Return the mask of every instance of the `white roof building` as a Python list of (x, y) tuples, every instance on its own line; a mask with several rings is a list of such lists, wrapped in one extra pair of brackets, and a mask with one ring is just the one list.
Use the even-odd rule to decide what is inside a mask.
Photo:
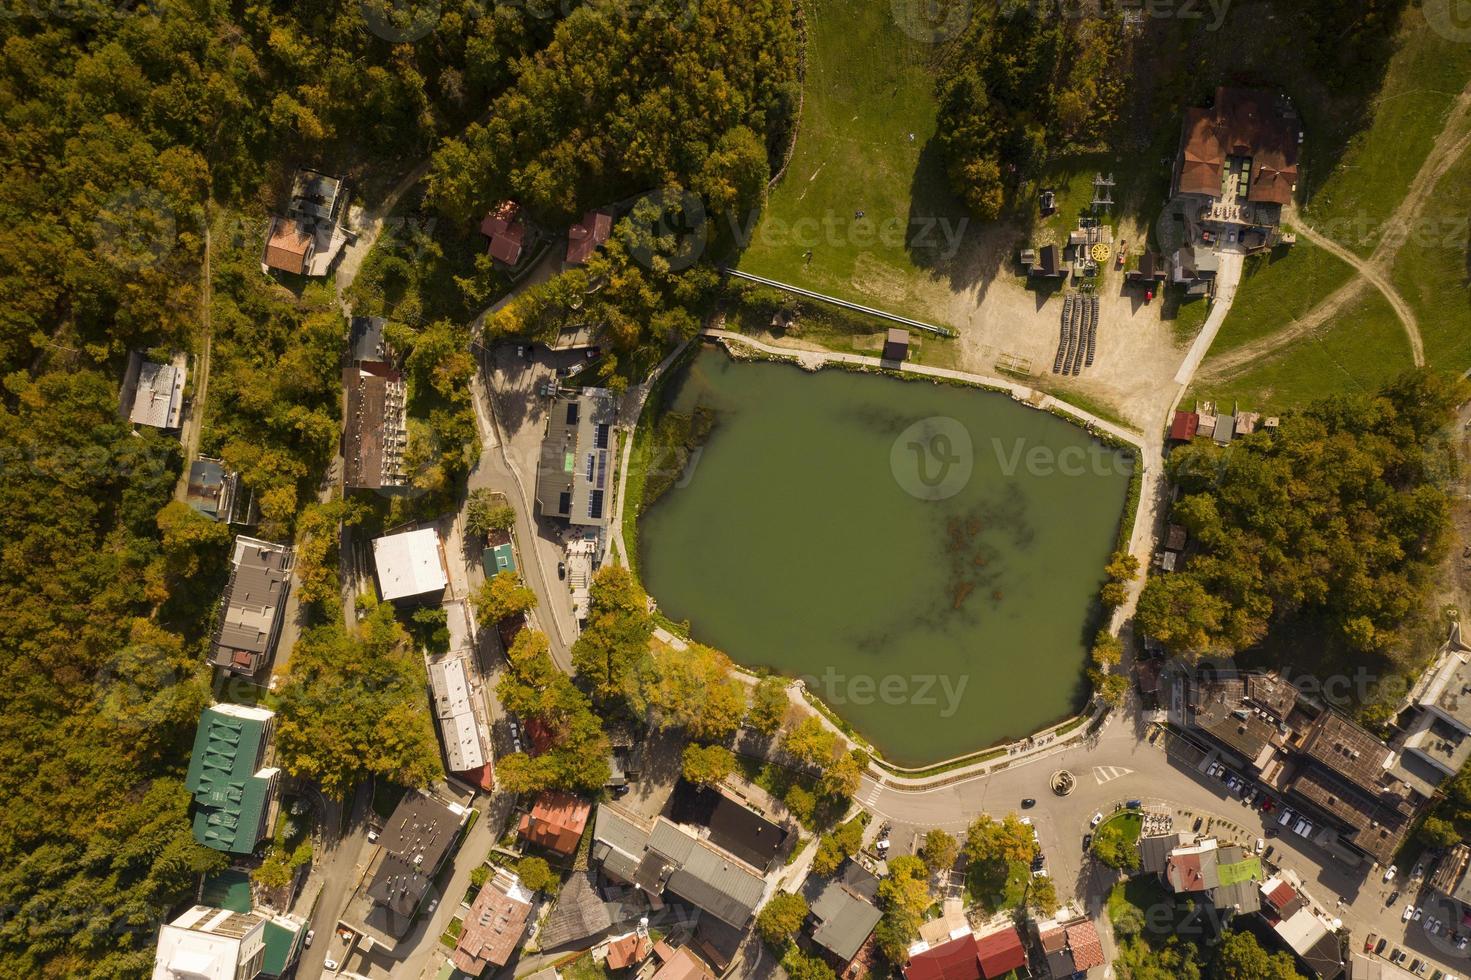
[(150, 426), (166, 430), (179, 428), (182, 408), (185, 374), (182, 365), (143, 362), (139, 370), (130, 418), (133, 423)]
[(433, 594), (441, 595), (449, 584), (437, 532), (430, 527), (377, 538), (373, 542), (374, 557), (381, 596), (386, 601), (395, 601)]
[(486, 761), (478, 722), (472, 707), (464, 662), (460, 657), (454, 657), (430, 664), (429, 673), (435, 711), (440, 727), (449, 769), (453, 772), (463, 772), (476, 769), (484, 765)]
[(262, 966), (265, 953), (264, 936), (266, 917), (256, 913), (243, 913), (195, 905), (172, 923), (164, 925), (160, 932), (152, 980), (247, 980), (257, 976)]

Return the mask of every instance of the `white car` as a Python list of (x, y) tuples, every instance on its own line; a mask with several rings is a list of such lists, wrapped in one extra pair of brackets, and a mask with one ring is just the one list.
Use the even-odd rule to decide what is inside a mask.
[(1257, 838), (1255, 845), (1255, 854), (1261, 854), (1265, 847), (1265, 840), (1262, 838)]
[(1090, 827), (1096, 827), (1103, 819), (1103, 814), (1100, 812), (1096, 812), (1090, 819)]
[(1415, 912), (1413, 905), (1407, 905), (1402, 915), (1402, 922), (1407, 922), (1411, 920)]
[(1397, 873), (1397, 866), (1391, 864), (1383, 875), (1383, 881), (1387, 883), (1394, 879)]
[(1417, 907), (1414, 909), (1413, 916), (1416, 922), (1422, 919), (1423, 913), (1423, 909)]
[(325, 969), (335, 971), (339, 969), (340, 965), (339, 963), (330, 957), (327, 957), (324, 962)]

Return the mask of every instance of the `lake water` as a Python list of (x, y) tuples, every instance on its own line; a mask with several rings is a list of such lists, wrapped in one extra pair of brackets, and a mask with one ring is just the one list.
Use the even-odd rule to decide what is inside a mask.
[(1087, 694), (1083, 673), (1092, 630), (1099, 624), (1097, 596), (1127, 493), (1132, 456), (1105, 447), (1073, 424), (991, 392), (828, 369), (812, 375), (789, 365), (733, 362), (722, 350), (706, 348), (669, 384), (666, 409), (687, 413), (696, 403), (715, 410), (716, 426), (685, 477), (640, 516), (640, 567), (645, 585), (671, 619), (689, 619), (695, 639), (726, 651), (735, 661), (800, 677), (892, 761), (903, 766), (928, 764), (1032, 732), (1070, 714)]

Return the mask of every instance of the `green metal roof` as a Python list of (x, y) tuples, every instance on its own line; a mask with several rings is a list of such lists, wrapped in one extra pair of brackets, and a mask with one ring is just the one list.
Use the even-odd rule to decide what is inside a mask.
[(1250, 857), (1235, 863), (1218, 865), (1218, 872), (1220, 884), (1224, 886), (1229, 886), (1248, 881), (1261, 880), (1262, 872), (1260, 859), (1256, 857)]
[(185, 783), (195, 802), (193, 826), (196, 839), (205, 846), (230, 853), (249, 854), (257, 843), (262, 814), (269, 802), (272, 780), (255, 775), (265, 733), (265, 721), (231, 714), (213, 705), (202, 713)]
[(279, 919), (271, 919), (264, 925), (264, 957), (261, 968), (261, 975), (269, 977), (280, 976), (294, 960), (299, 949), (299, 945), (304, 936), (304, 926), (292, 924)]
[(486, 576), (490, 579), (502, 571), (517, 571), (513, 547), (509, 544), (500, 544), (487, 549), (483, 553), (483, 565)]

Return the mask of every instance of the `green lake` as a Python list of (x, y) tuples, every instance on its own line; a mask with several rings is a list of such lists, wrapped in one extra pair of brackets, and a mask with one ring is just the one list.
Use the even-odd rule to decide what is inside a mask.
[(689, 621), (695, 638), (729, 653), (735, 661), (805, 678), (809, 687), (898, 765), (924, 765), (1030, 733), (1070, 714), (1086, 695), (1085, 665), (1091, 632), (1099, 623), (1097, 596), (1127, 493), (1133, 456), (1104, 446), (1076, 425), (985, 390), (827, 369), (812, 375), (789, 365), (736, 362), (719, 349), (706, 348), (666, 388), (663, 410), (686, 413), (698, 405), (714, 411), (715, 427), (677, 483), (640, 516), (641, 578), (668, 617)]

